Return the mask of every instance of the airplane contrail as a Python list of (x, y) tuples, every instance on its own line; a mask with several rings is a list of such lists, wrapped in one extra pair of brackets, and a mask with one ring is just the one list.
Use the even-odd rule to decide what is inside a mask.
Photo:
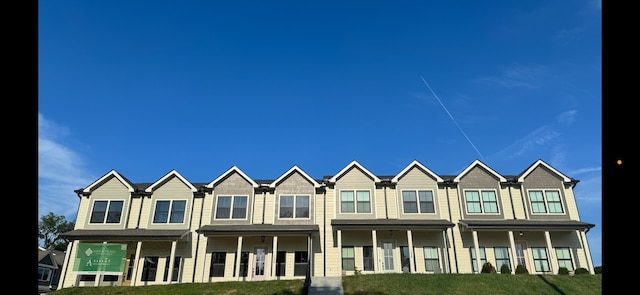
[(463, 130), (459, 125), (451, 114), (439, 98), (426, 81), (422, 76), (420, 76), (422, 80), (427, 87), (433, 95), (438, 101), (448, 115), (457, 127), (467, 140), (480, 156), (480, 157), (484, 163), (484, 157), (472, 142)]

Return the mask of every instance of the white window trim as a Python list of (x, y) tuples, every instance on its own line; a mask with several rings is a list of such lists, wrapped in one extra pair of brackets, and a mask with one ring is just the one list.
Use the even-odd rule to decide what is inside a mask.
[[(528, 189), (527, 192), (527, 199), (531, 213), (531, 214), (536, 215), (563, 215), (567, 214), (566, 211), (567, 210), (561, 194), (560, 189)], [(543, 194), (543, 198), (545, 209), (546, 212), (541, 213), (539, 212), (534, 212), (533, 209), (530, 193), (532, 191), (541, 191)], [(547, 191), (553, 191), (557, 192), (560, 200), (560, 204), (562, 207), (563, 212), (559, 213), (551, 213), (549, 209), (549, 204), (547, 196)]]
[[(372, 190), (368, 189), (342, 189), (340, 190), (339, 191), (338, 197), (339, 205), (339, 210), (340, 214), (374, 214)], [(342, 212), (342, 192), (344, 191), (350, 191), (354, 193), (353, 195), (354, 199), (353, 202), (354, 208), (354, 212)], [(358, 212), (358, 208), (357, 193), (359, 191), (367, 191), (369, 194), (369, 211), (371, 212)]]
[[(113, 199), (95, 199), (97, 200), (93, 200), (89, 216), (88, 223), (93, 225), (102, 224), (114, 225), (119, 224), (123, 224), (123, 217), (125, 213), (126, 205), (127, 205), (125, 200)], [(110, 207), (111, 207), (112, 202), (122, 202), (122, 208), (120, 212), (120, 219), (118, 223), (108, 223), (106, 222), (108, 217)], [(102, 221), (100, 222), (91, 222), (92, 217), (94, 212), (95, 204), (97, 202), (103, 202), (106, 201), (107, 205), (104, 217)]]
[[(403, 189), (400, 191), (400, 195), (402, 206), (402, 212), (403, 214), (412, 215), (423, 215), (427, 214), (436, 215), (437, 213), (436, 199), (435, 192), (431, 189)], [(420, 205), (419, 196), (419, 192), (421, 191), (430, 191), (432, 194), (433, 203), (434, 207), (434, 212), (421, 212)], [(403, 192), (405, 192), (406, 191), (412, 191), (416, 193), (416, 202), (418, 211), (417, 213), (413, 213), (405, 212), (404, 199)]]
[[(248, 220), (249, 216), (248, 217), (248, 212), (250, 204), (250, 200), (248, 195), (217, 195), (215, 199), (214, 213), (214, 220)], [(217, 208), (218, 202), (220, 197), (231, 197), (231, 200), (229, 216), (228, 218), (218, 218), (217, 215)], [(237, 197), (246, 197), (247, 199), (247, 204), (245, 210), (245, 218), (233, 218), (233, 211), (235, 199)]]
[[(467, 215), (499, 215), (501, 214), (500, 205), (500, 199), (496, 189), (464, 189), (463, 192), (465, 208), (465, 211)], [(496, 199), (496, 205), (498, 212), (492, 213), (494, 212), (488, 213), (486, 213), (485, 210), (484, 201), (482, 197), (482, 192), (484, 191), (490, 191), (494, 192)], [(481, 212), (469, 212), (469, 211), (466, 192), (468, 191), (475, 191), (479, 193), (479, 199), (481, 208)]]
[[(278, 197), (278, 210), (277, 219), (280, 220), (310, 220), (312, 215), (311, 208), (312, 208), (311, 203), (311, 195), (305, 194), (280, 194)], [(289, 218), (285, 217), (280, 217), (281, 209), (281, 197), (283, 196), (291, 196), (294, 198), (293, 209), (293, 216)], [(297, 201), (298, 196), (303, 197), (305, 196), (308, 197), (308, 207), (307, 207), (309, 212), (308, 217), (296, 217)]]
[[(188, 205), (189, 205), (188, 200), (184, 199), (159, 199), (154, 201), (153, 208), (152, 224), (164, 224), (179, 225), (183, 225), (185, 224), (187, 219)], [(182, 222), (178, 223), (172, 223), (170, 222), (171, 218), (173, 205), (174, 201), (185, 201), (185, 207)], [(168, 213), (167, 220), (166, 222), (155, 222), (155, 216), (157, 212), (157, 203), (161, 201), (168, 201), (169, 203)]]

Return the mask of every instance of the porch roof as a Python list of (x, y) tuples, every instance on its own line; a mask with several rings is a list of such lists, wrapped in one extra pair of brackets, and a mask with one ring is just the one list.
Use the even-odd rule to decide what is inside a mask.
[(196, 230), (197, 233), (207, 236), (211, 236), (218, 235), (216, 236), (241, 235), (299, 235), (319, 232), (319, 225), (284, 225), (262, 224), (240, 225), (235, 225), (225, 224), (223, 225), (205, 225)]
[(572, 220), (519, 220), (511, 219), (509, 220), (460, 220), (459, 225), (461, 229), (482, 230), (560, 230), (586, 230), (586, 231), (595, 226), (594, 224)]
[(330, 221), (332, 226), (342, 229), (394, 229), (435, 229), (444, 230), (448, 228), (456, 226), (447, 220), (441, 219), (432, 220), (404, 219), (334, 219)]
[(74, 240), (98, 240), (103, 241), (126, 240), (132, 240), (139, 241), (146, 240), (163, 241), (181, 239), (187, 237), (189, 233), (188, 229), (173, 230), (153, 229), (125, 229), (103, 230), (91, 230), (79, 229), (63, 233), (60, 236), (67, 239)]

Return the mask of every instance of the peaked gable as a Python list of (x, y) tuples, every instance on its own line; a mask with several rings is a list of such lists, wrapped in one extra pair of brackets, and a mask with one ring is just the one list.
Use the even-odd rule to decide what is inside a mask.
[(340, 171), (328, 180), (331, 182), (335, 182), (341, 177), (345, 174), (351, 169), (355, 167), (356, 167), (362, 171), (374, 180), (374, 182), (380, 182), (381, 180), (375, 175), (365, 168), (360, 164), (358, 162), (354, 160)]
[(295, 165), (283, 174), (278, 178), (272, 182), (269, 186), (273, 188), (276, 186), (292, 174), (296, 172), (300, 174), (306, 179), (313, 184), (314, 187), (316, 188), (320, 187), (320, 184), (311, 177), (296, 165)]
[(473, 161), (473, 162), (454, 178), (453, 182), (459, 182), (461, 178), (471, 171), (471, 170), (477, 166), (479, 166), (483, 168), (499, 179), (500, 182), (504, 182), (508, 181), (501, 175), (477, 159)]
[(394, 182), (398, 182), (400, 178), (401, 178), (407, 174), (411, 169), (416, 168), (422, 170), (427, 174), (431, 176), (436, 179), (437, 182), (444, 182), (444, 180), (435, 173), (426, 167), (416, 160), (414, 160), (408, 165), (390, 181)]
[(134, 187), (132, 183), (116, 171), (112, 169), (112, 170), (107, 173), (103, 176), (88, 186), (82, 191), (85, 193), (89, 193), (96, 188), (103, 184), (107, 181), (113, 178), (117, 178), (127, 189), (130, 192), (134, 192)]
[(255, 188), (259, 187), (259, 184), (257, 183), (249, 177), (236, 166), (234, 165), (229, 169), (218, 177), (206, 185), (206, 187), (211, 188), (212, 188), (225, 178), (234, 173), (237, 173), (248, 182)]
[(524, 179), (537, 168), (540, 166), (543, 166), (562, 178), (564, 182), (570, 182), (573, 180), (560, 172), (551, 166), (540, 159), (536, 161), (518, 177), (518, 182), (524, 182)]
[(147, 192), (151, 192), (158, 187), (165, 183), (169, 180), (173, 178), (177, 178), (185, 184), (192, 192), (196, 192), (197, 188), (195, 187), (179, 173), (174, 169), (175, 170), (172, 170), (160, 179), (154, 183), (149, 186), (145, 191)]

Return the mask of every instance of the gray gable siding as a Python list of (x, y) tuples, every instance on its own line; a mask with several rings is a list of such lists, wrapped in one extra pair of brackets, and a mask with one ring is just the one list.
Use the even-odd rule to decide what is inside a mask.
[[(540, 165), (533, 170), (525, 179), (522, 185), (523, 192), (527, 205), (526, 207), (531, 220), (569, 220), (570, 218), (568, 211), (563, 181), (561, 176), (554, 173), (544, 166)], [(559, 190), (564, 213), (565, 214), (532, 214), (531, 209), (531, 205), (529, 197), (529, 190), (533, 189), (541, 189), (546, 190), (551, 189), (555, 189)]]
[[(213, 202), (213, 212), (211, 218), (211, 224), (250, 224), (252, 218), (253, 210), (254, 188), (249, 182), (236, 172), (233, 172), (215, 186), (213, 192), (214, 199)], [(216, 208), (219, 196), (247, 196), (247, 209), (246, 219), (237, 219), (221, 220), (215, 219)]]
[[(315, 224), (314, 215), (315, 217), (315, 188), (311, 182), (298, 172), (293, 173), (277, 185), (275, 191), (275, 213), (274, 224), (282, 225), (283, 224)], [(280, 197), (282, 195), (309, 195), (309, 219), (304, 219), (289, 218), (287, 219), (279, 219)]]
[[(476, 166), (468, 172), (465, 176), (461, 178), (459, 185), (460, 200), (462, 208), (462, 219), (504, 219), (504, 210), (503, 212), (500, 190), (499, 179), (494, 175), (482, 167), (480, 166)], [(496, 194), (499, 214), (467, 214), (465, 191), (469, 189), (488, 190), (495, 190)]]

